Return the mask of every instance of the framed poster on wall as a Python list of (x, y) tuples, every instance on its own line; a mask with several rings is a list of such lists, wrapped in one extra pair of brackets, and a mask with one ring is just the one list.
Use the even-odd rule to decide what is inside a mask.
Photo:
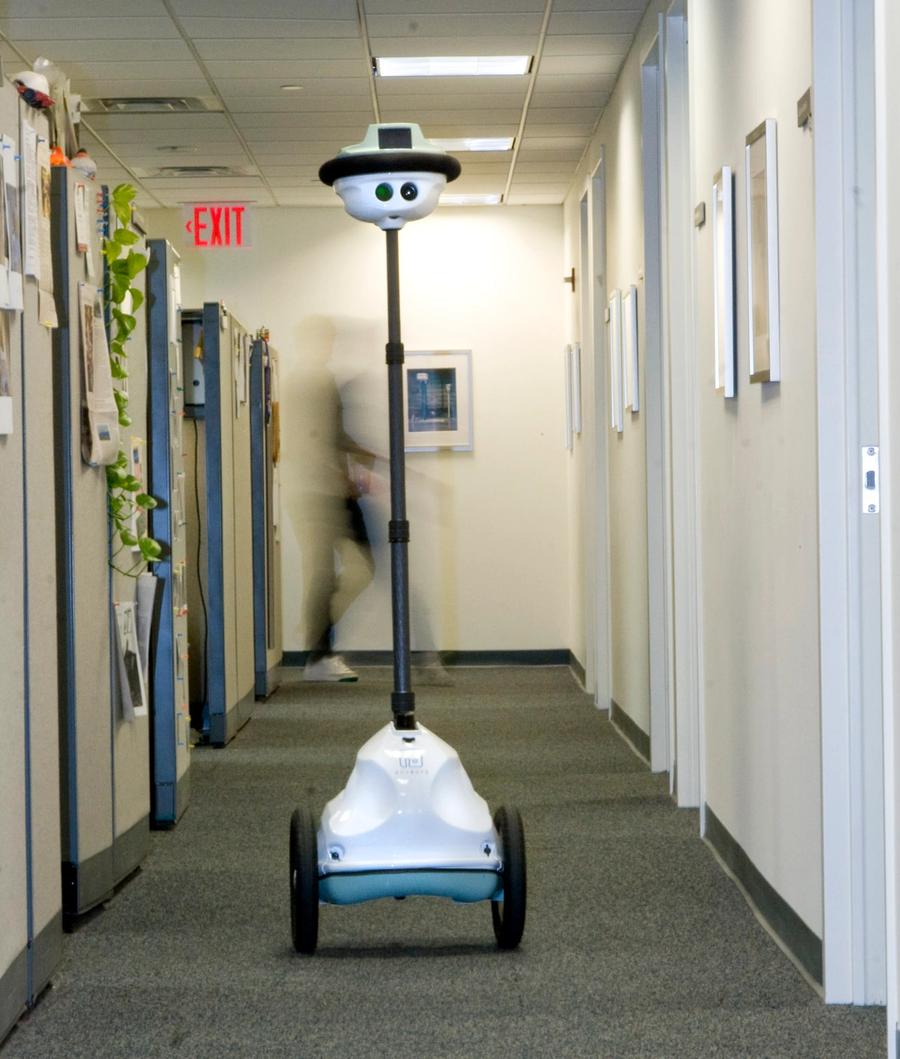
[(639, 383), (637, 286), (631, 285), (624, 295), (622, 301), (622, 352), (624, 397), (623, 401), (625, 408), (630, 408), (633, 414), (640, 410)]
[(736, 397), (735, 294), (734, 281), (734, 211), (733, 194), (734, 180), (732, 168), (724, 165), (714, 178), (712, 202), (713, 206), (713, 244), (714, 366), (715, 389), (726, 398)]
[(458, 351), (426, 351), (406, 352), (403, 368), (403, 393), (405, 448), (406, 452), (431, 451), (444, 448), (459, 451), (471, 451), (473, 447), (473, 414), (471, 350)]
[(776, 122), (768, 118), (746, 137), (745, 160), (748, 261), (748, 310), (750, 369), (750, 382), (773, 382), (781, 379), (780, 350), (777, 171)]

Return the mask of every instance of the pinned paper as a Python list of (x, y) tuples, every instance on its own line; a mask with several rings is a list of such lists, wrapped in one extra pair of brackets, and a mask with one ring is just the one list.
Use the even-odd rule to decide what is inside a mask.
[(24, 233), (25, 239), (25, 275), (40, 279), (40, 257), (38, 239), (38, 216), (39, 212), (37, 164), (37, 132), (23, 116), (22, 125), (22, 140), (24, 171), (25, 205), (24, 215), (25, 223)]
[(76, 182), (74, 186), (74, 206), (76, 241), (76, 248), (79, 253), (88, 253), (90, 249), (90, 223), (88, 205), (88, 186), (84, 183)]
[(14, 426), (13, 405), (13, 398), (9, 396), (0, 396), (0, 435), (12, 435)]
[(39, 285), (39, 322), (50, 329), (58, 326), (54, 295), (52, 253), (51, 216), (51, 179), (50, 148), (46, 139), (38, 137), (36, 153), (37, 173), (37, 193), (39, 197), (38, 222), (38, 242), (40, 262)]
[(3, 255), (6, 259), (7, 281), (7, 302), (3, 307), (14, 310), (20, 310), (24, 307), (19, 203), (19, 178), (15, 140), (3, 135), (0, 139), (0, 182), (2, 180), (4, 237)]
[(131, 722), (137, 717), (147, 715), (146, 686), (140, 651), (137, 622), (137, 604), (133, 602), (116, 602), (114, 606), (116, 623), (118, 685), (122, 716), (124, 720)]
[(79, 315), (82, 355), (82, 459), (92, 466), (110, 465), (116, 461), (120, 443), (117, 405), (115, 401), (103, 315), (102, 296), (97, 289), (86, 284), (79, 284)]

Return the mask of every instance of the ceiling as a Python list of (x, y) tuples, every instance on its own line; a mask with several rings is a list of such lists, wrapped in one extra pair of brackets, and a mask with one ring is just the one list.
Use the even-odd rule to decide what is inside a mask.
[[(85, 113), (82, 142), (96, 159), (104, 182), (133, 181), (145, 208), (208, 198), (248, 200), (263, 205), (339, 205), (335, 195), (317, 181), (318, 166), (345, 145), (360, 140), (369, 122), (418, 121), (427, 137), (516, 136), (512, 152), (458, 154), (464, 171), (452, 190), (464, 194), (501, 193), (508, 204), (561, 203), (605, 105), (648, 0), (254, 0), (0, 0), (0, 51), (7, 76), (44, 54), (69, 74), (73, 91), (87, 98), (118, 96), (201, 97), (212, 112), (148, 114)], [(370, 55), (534, 55), (531, 74), (511, 77), (373, 78)], [(213, 177), (158, 175), (161, 166), (229, 166), (237, 172)], [(300, 91), (283, 91), (284, 84), (301, 85)]]

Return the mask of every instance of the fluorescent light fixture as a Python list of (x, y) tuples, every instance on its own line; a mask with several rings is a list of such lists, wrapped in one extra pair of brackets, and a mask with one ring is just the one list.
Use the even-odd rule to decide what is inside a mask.
[(512, 76), (527, 74), (531, 63), (531, 56), (434, 56), (430, 57), (381, 57), (374, 60), (376, 73), (381, 77), (465, 76)]
[(448, 151), (467, 152), (494, 152), (507, 151), (512, 149), (514, 137), (475, 137), (453, 138), (432, 138), (432, 142)]
[(440, 205), (461, 206), (492, 205), (497, 205), (501, 203), (503, 196), (499, 193), (491, 194), (442, 194), (440, 201)]

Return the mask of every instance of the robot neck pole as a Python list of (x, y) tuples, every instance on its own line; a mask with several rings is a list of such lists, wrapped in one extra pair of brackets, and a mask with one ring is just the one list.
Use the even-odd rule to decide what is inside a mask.
[(415, 729), (415, 697), (411, 687), (408, 551), (409, 525), (406, 512), (403, 409), (403, 363), (404, 359), (400, 323), (399, 262), (398, 229), (386, 230), (387, 250), (388, 339), (386, 348), (388, 371), (391, 514), (389, 526), (391, 560), (394, 690), (392, 694), (392, 709), (397, 729)]

